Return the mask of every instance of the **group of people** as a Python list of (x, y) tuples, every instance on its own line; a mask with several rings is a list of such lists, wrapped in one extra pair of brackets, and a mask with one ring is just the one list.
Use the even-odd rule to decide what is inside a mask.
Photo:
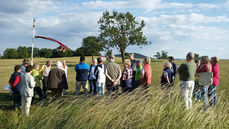
[[(11, 76), (9, 80), (10, 87), (13, 92), (14, 100), (14, 108), (19, 110), (20, 106), (22, 107), (22, 111), (25, 115), (29, 115), (30, 106), (34, 103), (35, 98), (35, 94), (36, 92), (39, 96), (39, 101), (40, 101), (47, 98), (47, 90), (50, 89), (53, 96), (53, 98), (57, 98), (59, 94), (59, 86), (65, 86), (62, 88), (66, 89), (68, 88), (67, 77), (67, 68), (68, 68), (65, 62), (65, 60), (57, 62), (57, 68), (51, 69), (52, 61), (48, 61), (47, 60), (46, 65), (42, 65), (40, 69), (40, 65), (36, 63), (32, 65), (29, 65), (29, 61), (28, 59), (24, 59), (22, 65), (16, 65), (14, 68), (14, 72)], [(43, 83), (43, 87), (41, 90), (41, 80)], [(62, 96), (62, 92), (61, 90), (61, 94)]]
[[(97, 94), (101, 98), (105, 93), (106, 90), (109, 94), (113, 92), (118, 92), (120, 87), (122, 88), (122, 92), (130, 92), (140, 86), (143, 88), (148, 88), (152, 80), (152, 70), (150, 65), (151, 59), (147, 56), (143, 61), (134, 59), (134, 54), (130, 54), (128, 59), (124, 60), (122, 71), (119, 64), (115, 63), (115, 56), (111, 55), (107, 56), (108, 63), (107, 61), (106, 65), (101, 57), (92, 60), (92, 65), (89, 66), (85, 61), (85, 57), (81, 55), (79, 64), (75, 65), (76, 77), (76, 96), (79, 95), (81, 87), (83, 87), (84, 93), (88, 96)], [(161, 86), (166, 95), (169, 93), (174, 85), (174, 82), (178, 72), (180, 80), (180, 93), (185, 101), (186, 108), (189, 109), (192, 107), (192, 102), (193, 92), (202, 91), (197, 98), (194, 92), (194, 98), (201, 100), (203, 95), (205, 108), (206, 111), (209, 105), (215, 106), (217, 99), (216, 92), (216, 88), (219, 84), (219, 72), (218, 63), (219, 59), (216, 57), (212, 57), (210, 62), (207, 56), (201, 57), (200, 61), (194, 61), (194, 54), (190, 52), (186, 57), (187, 62), (182, 64), (178, 67), (173, 57), (169, 57), (168, 61), (163, 64), (164, 69), (161, 78)], [(51, 90), (52, 99), (54, 100), (65, 94), (68, 88), (67, 75), (67, 70), (68, 68), (65, 60), (59, 61), (56, 64), (56, 68), (51, 69), (52, 62), (48, 61), (40, 68), (40, 64), (29, 65), (29, 60), (24, 59), (23, 64), (15, 66), (14, 71), (10, 78), (9, 83), (14, 95), (14, 107), (19, 108), (22, 104), (22, 111), (28, 116), (31, 103), (33, 104), (35, 97), (35, 93), (38, 93), (40, 101), (47, 98), (47, 90)], [(43, 86), (41, 90), (41, 80), (43, 82)], [(89, 82), (90, 88), (87, 87)]]
[[(150, 64), (150, 58), (148, 57), (147, 56), (144, 60), (143, 66), (140, 60), (135, 60), (134, 58), (134, 54), (130, 54), (130, 59), (126, 59), (124, 62), (123, 67), (123, 72), (121, 69), (120, 65), (118, 65), (115, 61), (115, 57), (116, 56), (112, 55), (107, 56), (108, 63), (104, 64), (102, 59), (101, 57), (92, 60), (93, 64), (89, 66), (89, 65), (85, 63), (85, 57), (80, 57), (80, 63), (75, 66), (76, 76), (76, 95), (79, 95), (79, 93), (82, 86), (85, 94), (88, 95), (88, 91), (90, 95), (96, 94), (100, 95), (100, 96), (105, 94), (105, 88), (107, 89), (108, 93), (109, 94), (113, 92), (118, 92), (121, 85), (122, 89), (122, 92), (127, 92), (131, 91), (140, 85), (144, 87), (148, 87), (151, 84), (152, 72)], [(88, 85), (88, 81), (90, 85), (90, 90), (88, 90)]]

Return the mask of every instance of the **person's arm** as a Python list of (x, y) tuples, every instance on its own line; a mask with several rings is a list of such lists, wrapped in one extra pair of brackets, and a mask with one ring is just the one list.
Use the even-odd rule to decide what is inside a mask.
[(20, 77), (18, 76), (16, 76), (16, 78), (13, 84), (12, 85), (14, 88), (20, 81)]
[(207, 69), (206, 65), (202, 65), (204, 64), (201, 65), (197, 68), (196, 73), (207, 72), (208, 71), (208, 67)]
[(144, 68), (141, 69), (141, 74), (140, 79), (144, 78), (145, 72)]
[(31, 76), (30, 78), (29, 85), (30, 88), (34, 88), (36, 83), (34, 80), (35, 79)]
[(62, 80), (64, 85), (65, 85), (64, 89), (68, 89), (68, 84), (65, 72), (64, 73), (62, 76)]
[(112, 79), (108, 74), (107, 69), (105, 73), (106, 77), (111, 81), (113, 82), (116, 81)]
[(75, 69), (76, 73), (78, 69), (78, 68), (76, 64)]
[(114, 81), (117, 82), (121, 79), (122, 74), (121, 69), (121, 68), (119, 68), (119, 74), (118, 78)]
[(170, 82), (168, 76), (164, 78), (166, 79), (166, 80), (169, 85), (170, 85)]

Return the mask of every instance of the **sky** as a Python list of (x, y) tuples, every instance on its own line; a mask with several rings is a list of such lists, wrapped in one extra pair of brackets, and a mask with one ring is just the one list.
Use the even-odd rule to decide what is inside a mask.
[[(185, 58), (187, 52), (193, 52), (200, 55), (217, 56), (222, 59), (229, 59), (229, 8), (229, 0), (19, 0), (1, 0), (0, 9), (0, 54), (2, 54), (6, 48), (16, 48), (19, 46), (31, 46), (32, 40), (32, 22), (34, 17), (36, 20), (36, 30), (38, 35), (50, 37), (58, 40), (62, 42), (70, 48), (74, 50), (81, 46), (82, 39), (88, 36), (99, 36), (99, 26), (97, 23), (103, 12), (107, 10), (110, 11), (115, 10), (123, 13), (128, 12), (132, 13), (138, 21), (144, 20), (146, 25), (143, 30), (144, 35), (147, 37), (147, 40), (153, 43), (150, 45), (141, 47), (139, 46), (131, 46), (127, 48), (126, 52), (134, 52), (146, 55), (152, 57), (159, 51), (163, 50), (168, 52), (168, 55), (173, 56), (176, 58)], [(41, 39), (35, 39), (35, 47), (42, 48), (55, 48), (59, 46), (52, 42)], [(119, 53), (115, 48), (113, 53)]]

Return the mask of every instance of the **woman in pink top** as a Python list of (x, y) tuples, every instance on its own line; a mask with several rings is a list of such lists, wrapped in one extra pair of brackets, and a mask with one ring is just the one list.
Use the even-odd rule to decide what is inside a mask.
[(218, 64), (219, 60), (218, 57), (213, 57), (212, 56), (211, 61), (213, 76), (213, 85), (209, 87), (209, 97), (211, 98), (210, 102), (210, 106), (215, 106), (217, 101), (216, 90), (216, 89), (219, 84), (219, 69)]
[[(201, 59), (200, 65), (198, 67), (196, 71), (197, 74), (199, 74), (203, 72), (212, 72), (212, 67), (209, 60), (208, 56), (202, 56)], [(209, 103), (208, 98), (208, 92), (209, 86), (202, 86), (202, 89), (204, 93), (204, 107), (205, 105), (204, 110), (206, 111), (208, 108)]]

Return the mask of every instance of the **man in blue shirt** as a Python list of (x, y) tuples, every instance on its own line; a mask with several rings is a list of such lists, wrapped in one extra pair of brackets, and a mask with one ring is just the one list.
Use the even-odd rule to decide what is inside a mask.
[(88, 83), (87, 85), (88, 78), (88, 74), (90, 67), (89, 65), (85, 63), (85, 58), (86, 57), (82, 56), (80, 58), (80, 63), (75, 66), (76, 76), (76, 95), (79, 95), (79, 93), (82, 85), (84, 89), (84, 92), (87, 96), (88, 92)]

